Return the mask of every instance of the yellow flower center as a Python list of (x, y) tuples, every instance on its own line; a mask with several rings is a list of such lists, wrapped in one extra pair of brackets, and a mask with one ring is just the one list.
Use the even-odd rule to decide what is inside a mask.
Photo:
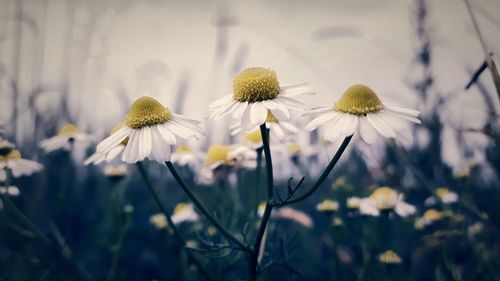
[(266, 117), (266, 122), (280, 123), (279, 122), (279, 120), (273, 115), (271, 111), (268, 111), (267, 118)]
[(240, 102), (247, 102), (251, 103), (274, 99), (279, 95), (280, 89), (276, 74), (273, 70), (259, 67), (248, 68), (235, 77), (233, 81), (233, 99)]
[(80, 130), (75, 126), (77, 125), (71, 124), (67, 124), (60, 128), (60, 129), (58, 133), (59, 136), (65, 136), (72, 135), (80, 133)]
[(316, 206), (316, 209), (321, 212), (332, 212), (337, 211), (339, 206), (338, 202), (328, 199), (327, 199), (323, 201)]
[(383, 104), (373, 90), (366, 86), (360, 84), (356, 84), (347, 89), (339, 100), (335, 105), (335, 109), (341, 112), (357, 115), (365, 115), (369, 113), (379, 112), (383, 108)]
[(176, 148), (175, 153), (191, 153), (193, 152), (189, 145), (185, 144), (182, 144), (180, 145)]
[(258, 144), (262, 143), (262, 137), (260, 131), (261, 130), (256, 130), (252, 132), (245, 135), (244, 137), (244, 141), (247, 143), (254, 144)]
[(436, 221), (441, 219), (442, 217), (443, 219), (443, 213), (437, 210), (433, 209), (430, 209), (426, 211), (423, 216), (424, 218), (430, 221)]
[(449, 189), (444, 187), (440, 187), (435, 190), (436, 195), (440, 198), (442, 198), (447, 194), (449, 193)]
[(390, 250), (383, 253), (379, 256), (379, 261), (386, 264), (399, 264), (401, 263), (401, 259), (399, 255), (393, 251), (391, 250)]
[(13, 149), (5, 156), (0, 156), (0, 161), (4, 161), (20, 159), (21, 157), (21, 155), (19, 151), (15, 149)]
[(189, 205), (185, 203), (180, 203), (178, 204), (177, 204), (174, 210), (174, 214), (176, 214), (180, 213), (184, 211), (187, 211), (189, 209)]
[(217, 162), (227, 162), (228, 155), (230, 151), (231, 147), (230, 146), (222, 145), (212, 145), (209, 149), (206, 155), (205, 162), (205, 166), (209, 166)]
[(386, 210), (394, 208), (397, 203), (398, 194), (392, 189), (388, 187), (379, 187), (369, 196), (370, 200), (371, 200), (375, 203), (375, 207), (380, 210)]
[(129, 112), (125, 118), (125, 124), (129, 127), (133, 129), (141, 129), (141, 128), (153, 126), (165, 123), (171, 120), (172, 115), (169, 109), (160, 104), (156, 99), (149, 97), (145, 96), (136, 100), (132, 105)]

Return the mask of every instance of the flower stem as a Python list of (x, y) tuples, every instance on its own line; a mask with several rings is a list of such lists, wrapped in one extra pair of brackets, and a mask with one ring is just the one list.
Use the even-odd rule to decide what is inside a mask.
[(331, 171), (335, 166), (347, 147), (352, 138), (352, 134), (351, 136), (346, 137), (330, 162), (327, 167), (322, 174), (308, 191), (295, 199), (289, 200), (283, 204), (277, 204), (278, 207), (282, 207), (282, 206), (299, 202), (304, 200), (313, 194), (321, 185), (326, 179)]
[(216, 218), (214, 218), (210, 212), (196, 196), (187, 185), (180, 176), (177, 172), (172, 162), (168, 161), (167, 160), (166, 164), (168, 168), (178, 183), (190, 199), (200, 210), (215, 227), (229, 240), (241, 248), (240, 250), (249, 251), (249, 247), (246, 245), (227, 230), (218, 222)]
[[(141, 175), (143, 180), (148, 188), (154, 199), (157, 205), (166, 218), (169, 226), (173, 231), (174, 234), (177, 239), (182, 245), (182, 247), (186, 247), (186, 243), (177, 228), (173, 222), (170, 215), (167, 212), (156, 191), (152, 185), (141, 162), (137, 162), (136, 165)], [(207, 280), (212, 280), (208, 274), (204, 269), (201, 264), (195, 256), (190, 252), (186, 251), (187, 255), (193, 262), (198, 269), (199, 273)]]
[(108, 274), (107, 280), (110, 281), (116, 280), (116, 273), (118, 265), (118, 262), (122, 251), (124, 238), (130, 226), (131, 222), (131, 214), (122, 210), (122, 211), (124, 215), (125, 222), (123, 226), (120, 231), (117, 242), (116, 243), (112, 248), (113, 255), (111, 268)]
[(265, 209), (259, 227), (254, 245), (252, 251), (250, 258), (249, 268), (250, 272), (250, 280), (256, 280), (258, 273), (257, 271), (262, 242), (265, 234), (267, 225), (271, 216), (272, 211), (273, 207), (274, 183), (273, 174), (272, 161), (269, 143), (269, 132), (264, 123), (260, 127), (261, 136), (262, 136), (264, 154), (266, 163), (267, 179), (267, 199)]
[(499, 99), (500, 99), (500, 76), (490, 53), (480, 29), (474, 14), (471, 7), (469, 0), (464, 0), (466, 7), (472, 22), (477, 35), (485, 56), (485, 60), (488, 67), (491, 73)]

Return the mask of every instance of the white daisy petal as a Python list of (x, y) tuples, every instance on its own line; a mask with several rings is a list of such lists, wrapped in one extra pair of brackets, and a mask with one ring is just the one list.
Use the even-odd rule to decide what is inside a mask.
[(393, 103), (384, 103), (384, 108), (394, 112), (405, 114), (415, 117), (419, 116), (420, 112), (416, 110), (406, 108), (400, 105)]
[(174, 145), (177, 143), (176, 138), (170, 131), (166, 125), (162, 124), (161, 124), (156, 127), (159, 133), (167, 144)]
[(152, 146), (151, 130), (150, 127), (145, 127), (140, 129), (139, 153), (139, 158), (143, 159), (147, 157), (151, 154)]
[(395, 138), (396, 136), (395, 132), (389, 127), (385, 124), (381, 120), (379, 116), (378, 117), (376, 112), (371, 114), (367, 114), (367, 119), (372, 126), (382, 135), (387, 138)]
[(119, 144), (124, 140), (125, 140), (132, 130), (128, 127), (127, 126), (123, 126), (113, 134), (99, 143), (96, 149), (96, 151), (101, 152), (107, 152)]
[(339, 115), (340, 114), (334, 111), (332, 111), (327, 113), (322, 114), (315, 118), (306, 125), (305, 128), (307, 130), (313, 130), (317, 128), (319, 126), (327, 122), (328, 121), (333, 119)]
[(122, 155), (122, 160), (127, 163), (134, 163), (138, 161), (139, 155), (139, 132), (135, 130), (132, 130), (129, 136), (129, 140), (127, 145)]
[(373, 144), (377, 138), (377, 134), (375, 130), (370, 124), (366, 117), (364, 116), (363, 116), (359, 118), (359, 132), (361, 137), (365, 142), (369, 144)]
[[(110, 161), (117, 157), (125, 148), (125, 145), (121, 144), (111, 150), (109, 152), (105, 157), (105, 160), (109, 162)], [(96, 164), (98, 164), (97, 161)]]

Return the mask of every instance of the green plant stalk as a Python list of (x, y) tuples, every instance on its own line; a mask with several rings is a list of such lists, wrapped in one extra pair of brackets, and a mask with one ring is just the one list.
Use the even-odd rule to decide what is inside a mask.
[(353, 136), (352, 135), (345, 138), (334, 156), (322, 174), (309, 190), (307, 192), (296, 198), (288, 201), (284, 204), (276, 204), (277, 207), (281, 207), (287, 205), (299, 202), (304, 200), (313, 194), (321, 185), (325, 181), (329, 174), (335, 166), (347, 147)]
[[(136, 165), (141, 175), (143, 180), (148, 188), (154, 199), (158, 207), (163, 214), (166, 218), (169, 226), (173, 231), (176, 238), (182, 244), (182, 248), (186, 246), (186, 243), (177, 228), (173, 222), (170, 215), (167, 212), (156, 191), (152, 185), (141, 162), (137, 162)], [(204, 269), (198, 259), (190, 252), (186, 251), (188, 256), (198, 269), (199, 273), (207, 280), (212, 280), (208, 274)]]
[(259, 148), (255, 150), (257, 154), (256, 177), (256, 185), (252, 193), (253, 199), (252, 197), (251, 204), (252, 202), (252, 207), (257, 206), (259, 205), (260, 193), (260, 186), (261, 182), (260, 180), (261, 176), (262, 160), (262, 156), (263, 148)]
[(244, 243), (237, 238), (222, 226), (217, 220), (196, 196), (191, 190), (188, 186), (183, 180), (177, 172), (172, 162), (168, 161), (167, 160), (166, 164), (168, 168), (178, 183), (190, 199), (200, 210), (215, 227), (229, 240), (238, 246), (243, 250), (249, 252), (249, 247)]
[(464, 0), (466, 7), (472, 22), (477, 35), (479, 40), (485, 56), (485, 60), (489, 70), (490, 70), (497, 93), (499, 100), (500, 98), (500, 76), (497, 68), (492, 58), (480, 29), (474, 14), (471, 7), (469, 0)]
[(119, 235), (116, 245), (113, 245), (112, 249), (113, 253), (112, 261), (112, 265), (108, 274), (108, 276), (106, 280), (111, 281), (116, 280), (116, 271), (118, 267), (118, 262), (122, 251), (124, 238), (129, 228), (131, 223), (131, 218), (130, 220), (131, 214), (129, 213), (125, 213), (124, 211), (125, 219), (125, 223), (120, 232)]
[(274, 183), (272, 161), (269, 143), (269, 131), (264, 124), (260, 125), (260, 130), (262, 138), (263, 143), (263, 147), (266, 164), (267, 178), (267, 199), (263, 216), (262, 217), (257, 234), (250, 258), (249, 266), (250, 276), (250, 280), (257, 280), (258, 271), (257, 273), (262, 241), (266, 232), (266, 228), (272, 213), (273, 206), (274, 186), (273, 188)]

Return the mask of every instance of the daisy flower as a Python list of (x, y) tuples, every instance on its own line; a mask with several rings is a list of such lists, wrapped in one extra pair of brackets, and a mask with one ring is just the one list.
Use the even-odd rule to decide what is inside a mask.
[(400, 264), (402, 261), (401, 257), (398, 254), (391, 250), (389, 250), (379, 255), (378, 259), (381, 263), (388, 264), (397, 265), (395, 264)]
[(434, 223), (444, 218), (446, 214), (442, 212), (435, 209), (428, 209), (423, 215), (423, 216), (415, 221), (415, 228), (418, 229), (423, 229), (424, 227)]
[(347, 199), (346, 204), (347, 208), (351, 210), (355, 210), (360, 208), (361, 202), (361, 198), (357, 197), (351, 197)]
[(379, 187), (367, 198), (361, 199), (360, 204), (360, 213), (375, 216), (379, 216), (381, 212), (388, 212), (393, 211), (401, 217), (405, 217), (413, 214), (417, 211), (415, 207), (403, 201), (404, 198), (402, 194), (400, 194), (391, 188), (387, 187)]
[(9, 186), (5, 187), (0, 187), (0, 193), (3, 194), (7, 194), (11, 196), (19, 196), (20, 192), (20, 190), (15, 186)]
[(178, 146), (172, 154), (171, 161), (171, 162), (181, 166), (194, 166), (197, 162), (198, 158), (191, 147), (187, 144), (183, 144)]
[(4, 156), (0, 156), (0, 181), (6, 181), (7, 177), (6, 169), (10, 170), (13, 177), (18, 178), (16, 177), (26, 176), (30, 175), (41, 170), (43, 167), (40, 163), (33, 161), (21, 158), (21, 153), (15, 149), (10, 151), (11, 152)]
[(153, 98), (144, 96), (136, 100), (132, 105), (124, 121), (125, 124), (113, 134), (98, 144), (96, 151), (102, 154), (108, 154), (128, 138), (128, 142), (122, 154), (122, 160), (127, 163), (133, 163), (144, 160), (146, 158), (162, 163), (171, 159), (171, 146), (176, 144), (178, 138), (184, 139), (197, 138), (202, 135), (202, 131), (199, 125), (199, 121), (186, 118), (184, 116), (173, 113)]
[(445, 187), (438, 187), (434, 192), (436, 197), (432, 196), (431, 196), (424, 201), (425, 206), (432, 206), (437, 204), (438, 200), (445, 204), (449, 204), (456, 203), (459, 199), (459, 198), (458, 194), (452, 191)]
[(328, 199), (325, 200), (321, 202), (316, 205), (316, 210), (320, 212), (328, 213), (332, 213), (338, 211), (339, 207), (339, 206), (338, 202)]
[(201, 170), (198, 179), (201, 184), (209, 184), (221, 180), (227, 179), (231, 172), (238, 168), (256, 168), (256, 160), (257, 156), (255, 151), (245, 146), (236, 147), (228, 145), (212, 145), (207, 152), (205, 157), (204, 166)]
[(199, 220), (199, 217), (194, 208), (192, 204), (180, 203), (175, 207), (173, 214), (172, 215), (172, 221), (174, 224), (178, 224), (184, 222), (194, 222)]
[(104, 171), (103, 171), (105, 176), (111, 181), (116, 181), (114, 182), (120, 181), (126, 177), (127, 173), (127, 166), (123, 164), (119, 165), (113, 165), (109, 164), (105, 166)]
[(163, 213), (158, 213), (151, 216), (150, 215), (149, 221), (156, 229), (161, 230), (167, 228), (168, 224), (167, 219)]
[(4, 139), (0, 138), (0, 158), (1, 156), (5, 156), (7, 155), (15, 148), (14, 144)]
[[(84, 161), (84, 165), (94, 164), (96, 165), (101, 163), (105, 161), (110, 162), (123, 152), (125, 148), (128, 143), (129, 138), (128, 137), (123, 140), (123, 141), (113, 148), (106, 153), (104, 153), (96, 152), (89, 157)], [(117, 131), (124, 125), (122, 121), (119, 124), (114, 127), (111, 131), (110, 135), (112, 135)]]
[(212, 103), (209, 109), (209, 118), (216, 120), (228, 114), (232, 114), (240, 118), (239, 119), (241, 130), (246, 131), (250, 130), (265, 123), (269, 112), (280, 120), (286, 121), (290, 118), (290, 110), (303, 110), (304, 104), (295, 98), (304, 95), (313, 94), (310, 89), (302, 84), (284, 86), (280, 86), (275, 72), (270, 69), (258, 67), (246, 69), (233, 79), (233, 94), (222, 98)]
[(75, 144), (80, 143), (84, 144), (93, 141), (93, 136), (83, 133), (76, 125), (72, 124), (67, 124), (60, 128), (57, 135), (47, 139), (41, 141), (40, 145), (44, 151), (48, 153), (54, 151), (62, 149), (63, 150), (70, 150)]
[(366, 143), (371, 144), (375, 142), (378, 134), (386, 138), (400, 138), (411, 143), (412, 137), (411, 132), (405, 129), (401, 121), (408, 121), (420, 124), (420, 120), (418, 118), (419, 112), (415, 110), (405, 108), (399, 105), (391, 103), (383, 103), (371, 88), (360, 84), (354, 85), (347, 89), (338, 102), (331, 106), (321, 107), (313, 109), (311, 114), (318, 115), (306, 125), (305, 129), (313, 130), (321, 125), (325, 125), (325, 130), (324, 139), (332, 142), (352, 135), (358, 130), (361, 137)]

